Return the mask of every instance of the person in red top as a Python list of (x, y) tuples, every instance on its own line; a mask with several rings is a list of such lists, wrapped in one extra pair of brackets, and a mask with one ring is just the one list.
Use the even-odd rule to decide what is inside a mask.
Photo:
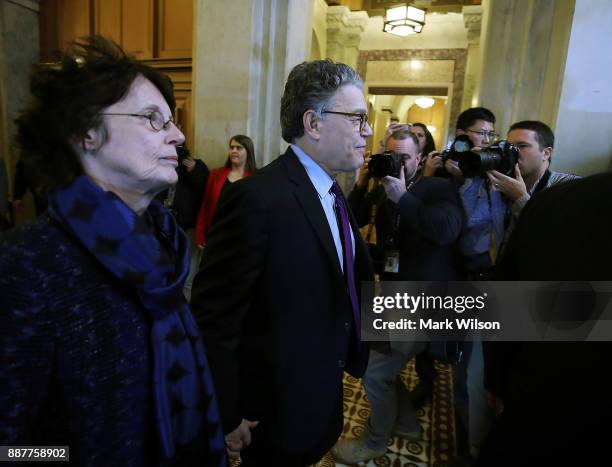
[(228, 158), (224, 167), (211, 170), (207, 183), (206, 188), (199, 212), (196, 225), (196, 244), (202, 247), (206, 242), (206, 237), (211, 224), (218, 200), (225, 187), (244, 177), (250, 176), (256, 169), (253, 141), (248, 136), (242, 135), (235, 135), (230, 138), (229, 143), (229, 147)]

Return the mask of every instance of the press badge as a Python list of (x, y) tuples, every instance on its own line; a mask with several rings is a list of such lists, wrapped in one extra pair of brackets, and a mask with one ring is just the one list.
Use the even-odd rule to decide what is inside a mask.
[(384, 272), (389, 273), (399, 273), (399, 251), (395, 250), (385, 251), (384, 266)]

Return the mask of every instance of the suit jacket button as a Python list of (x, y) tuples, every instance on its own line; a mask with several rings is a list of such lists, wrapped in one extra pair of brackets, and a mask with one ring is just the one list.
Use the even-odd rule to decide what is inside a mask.
[(338, 367), (343, 368), (344, 368), (345, 364), (344, 360), (338, 360)]

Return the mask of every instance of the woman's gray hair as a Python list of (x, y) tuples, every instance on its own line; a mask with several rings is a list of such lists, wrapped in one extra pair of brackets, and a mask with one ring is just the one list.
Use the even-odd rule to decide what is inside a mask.
[(306, 111), (313, 110), (319, 115), (332, 103), (333, 97), (340, 87), (347, 85), (354, 85), (362, 89), (364, 84), (359, 75), (352, 67), (326, 59), (302, 63), (294, 67), (288, 77), (281, 103), (281, 110), (280, 119), (283, 139), (290, 144), (294, 139), (304, 135), (303, 116)]

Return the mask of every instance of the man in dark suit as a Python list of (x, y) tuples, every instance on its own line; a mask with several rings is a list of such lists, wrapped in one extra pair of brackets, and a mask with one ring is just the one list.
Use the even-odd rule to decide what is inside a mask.
[[(498, 412), (493, 428), (481, 450), (478, 466), (543, 465), (599, 465), (603, 456), (609, 456), (610, 420), (612, 416), (612, 381), (609, 376), (612, 348), (612, 342), (492, 342), (485, 345), (485, 386)], [(497, 277), (501, 280), (544, 281), (610, 281), (612, 277), (610, 232), (612, 227), (612, 174), (607, 173), (557, 185), (536, 194), (523, 210), (517, 226), (498, 264)], [(555, 311), (571, 312), (575, 319), (592, 319), (593, 305), (585, 294), (585, 299), (567, 306), (567, 299), (557, 299)]]
[[(375, 219), (372, 219), (372, 200), (367, 199), (366, 190), (370, 177), (369, 170), (364, 164), (355, 188), (349, 196), (349, 201), (361, 226), (376, 221), (378, 242), (382, 248), (384, 260), (379, 272), (385, 281), (433, 281), (456, 280), (460, 278), (453, 251), (453, 245), (459, 237), (463, 222), (463, 209), (454, 185), (447, 179), (435, 177), (418, 177), (417, 171), (421, 155), (417, 138), (408, 127), (395, 129), (386, 142), (384, 148), (402, 161), (397, 176), (388, 175), (380, 179), (385, 193), (384, 197), (378, 201)], [(421, 438), (422, 430), (417, 418), (415, 409), (399, 375), (407, 362), (425, 349), (426, 344), (421, 342), (391, 342), (389, 348), (371, 353), (367, 371), (363, 378), (363, 384), (370, 403), (370, 415), (360, 439), (341, 439), (332, 451), (336, 459), (346, 464), (353, 464), (384, 455), (391, 435), (412, 439)]]
[(360, 77), (350, 66), (325, 60), (299, 64), (289, 74), (281, 105), (281, 123), (283, 138), (292, 145), (286, 153), (254, 175), (230, 186), (220, 200), (212, 226), (201, 269), (195, 279), (192, 294), (192, 308), (206, 343), (222, 414), (228, 448), (234, 457), (253, 440), (241, 453), (244, 466), (303, 466), (316, 462), (332, 447), (342, 430), (342, 378), (344, 370), (357, 377), (364, 373), (368, 355), (367, 348), (360, 340), (358, 305), (361, 281), (372, 279), (371, 266), (354, 220), (347, 214), (345, 201), (334, 180), (337, 173), (356, 170), (364, 161), (365, 139), (373, 133), (367, 122), (367, 110)]

